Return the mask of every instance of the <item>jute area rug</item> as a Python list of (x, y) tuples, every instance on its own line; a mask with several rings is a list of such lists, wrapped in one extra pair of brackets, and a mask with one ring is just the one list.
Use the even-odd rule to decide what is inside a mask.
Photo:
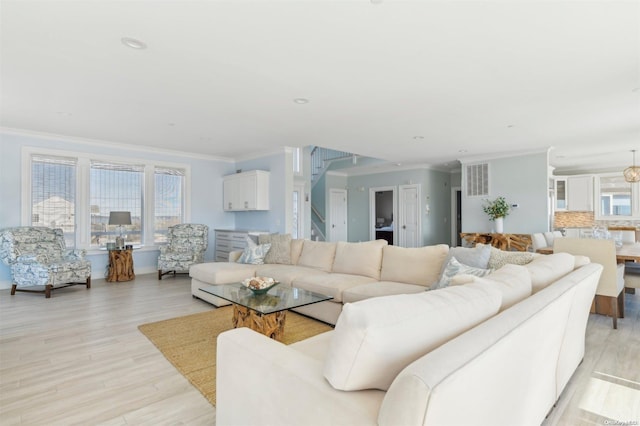
[[(215, 406), (216, 388), (216, 338), (221, 332), (232, 329), (231, 321), (232, 311), (231, 305), (206, 312), (140, 325), (139, 329), (160, 351), (207, 399), (211, 404)], [(283, 343), (290, 344), (332, 329), (329, 325), (289, 311), (286, 318), (285, 329)]]

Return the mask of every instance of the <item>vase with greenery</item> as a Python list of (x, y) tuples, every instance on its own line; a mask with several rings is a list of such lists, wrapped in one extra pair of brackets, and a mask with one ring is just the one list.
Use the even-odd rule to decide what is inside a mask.
[(504, 197), (501, 196), (492, 201), (487, 200), (483, 207), (483, 211), (489, 216), (490, 220), (495, 221), (496, 233), (503, 233), (503, 218), (509, 214), (510, 210), (510, 206), (507, 202)]

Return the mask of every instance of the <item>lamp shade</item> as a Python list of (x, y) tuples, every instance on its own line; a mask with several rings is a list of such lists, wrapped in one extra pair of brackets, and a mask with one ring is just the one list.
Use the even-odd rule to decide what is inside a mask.
[(126, 211), (111, 211), (109, 218), (109, 225), (131, 225), (131, 216), (130, 212)]

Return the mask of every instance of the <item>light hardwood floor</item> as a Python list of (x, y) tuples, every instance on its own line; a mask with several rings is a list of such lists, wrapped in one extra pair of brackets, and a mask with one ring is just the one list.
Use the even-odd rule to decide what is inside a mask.
[[(47, 300), (41, 295), (20, 293), (11, 297), (8, 290), (0, 290), (0, 425), (215, 425), (215, 410), (137, 329), (137, 325), (213, 309), (210, 305), (191, 297), (189, 280), (187, 276), (167, 277), (158, 282), (156, 274), (142, 275), (128, 283), (110, 283), (95, 279), (90, 290), (78, 286), (54, 291), (53, 297)], [(640, 420), (640, 294), (626, 296), (626, 317), (618, 322), (619, 330), (612, 330), (610, 318), (590, 315), (585, 358), (544, 425), (602, 425), (607, 420)]]

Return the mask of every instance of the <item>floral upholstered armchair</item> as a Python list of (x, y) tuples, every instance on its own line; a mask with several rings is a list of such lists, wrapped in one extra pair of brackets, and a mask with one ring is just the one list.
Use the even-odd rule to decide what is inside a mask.
[[(79, 284), (86, 285), (88, 290), (91, 285), (91, 263), (85, 259), (85, 250), (67, 250), (62, 230), (43, 227), (26, 227), (7, 228), (0, 230), (0, 259), (11, 268), (12, 282), (11, 295), (18, 291), (45, 293), (46, 298), (50, 298), (52, 289)], [(36, 288), (44, 285), (44, 290)]]
[(200, 224), (180, 224), (169, 227), (167, 237), (167, 244), (164, 246), (160, 246), (160, 254), (158, 260), (158, 279), (161, 280), (163, 275), (173, 272), (174, 276), (177, 272), (184, 273), (188, 273), (190, 265), (204, 262), (204, 254), (208, 246), (208, 226)]

